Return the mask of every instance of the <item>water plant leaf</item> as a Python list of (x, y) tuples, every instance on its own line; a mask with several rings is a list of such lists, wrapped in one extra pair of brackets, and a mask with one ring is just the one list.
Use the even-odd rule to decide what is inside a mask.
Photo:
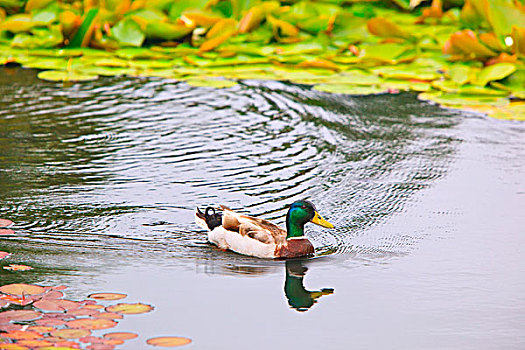
[(50, 334), (53, 336), (69, 339), (76, 339), (80, 338), (85, 337), (91, 334), (90, 330), (86, 329), (60, 329), (58, 330), (52, 331)]
[(217, 79), (209, 79), (201, 78), (203, 79), (196, 78), (186, 79), (185, 81), (188, 85), (196, 87), (205, 87), (222, 88), (226, 88), (231, 87), (237, 85), (237, 82), (229, 80)]
[(8, 227), (14, 224), (11, 220), (5, 219), (0, 219), (0, 227)]
[(72, 71), (49, 70), (47, 71), (43, 71), (38, 74), (38, 78), (45, 80), (54, 81), (69, 81), (73, 82), (78, 81), (87, 81), (99, 79), (97, 75), (88, 74), (84, 74)]
[(454, 93), (436, 92), (423, 92), (418, 95), (418, 98), (422, 100), (432, 101), (440, 104), (446, 106), (458, 107), (482, 105), (499, 106), (503, 106), (508, 104), (509, 100), (503, 97), (487, 96), (466, 95)]
[(314, 86), (314, 89), (318, 91), (324, 92), (357, 95), (365, 95), (383, 93), (387, 92), (387, 89), (379, 87), (373, 86), (361, 86), (349, 84), (319, 84)]
[(184, 337), (167, 336), (165, 337), (157, 337), (151, 338), (146, 341), (147, 344), (155, 346), (164, 347), (175, 347), (185, 345), (191, 343), (192, 340)]
[(145, 39), (145, 35), (142, 31), (140, 27), (135, 21), (130, 18), (125, 18), (120, 21), (113, 27), (111, 31), (112, 35), (117, 41), (117, 42), (123, 46), (132, 46), (141, 47)]
[(449, 77), (455, 84), (460, 85), (466, 84), (470, 79), (470, 74), (469, 76), (470, 68), (470, 67), (464, 65), (456, 64), (451, 67), (448, 72)]
[(104, 309), (109, 312), (113, 312), (121, 314), (139, 314), (149, 312), (154, 308), (150, 305), (145, 304), (141, 303), (120, 303), (115, 305), (109, 306)]
[(508, 76), (513, 73), (516, 69), (516, 65), (512, 63), (499, 63), (492, 65), (488, 66), (482, 69), (477, 78), (476, 83), (484, 87), (488, 82), (502, 79)]
[(406, 39), (411, 37), (411, 36), (394, 23), (385, 18), (380, 17), (376, 17), (371, 19), (367, 23), (367, 27), (370, 32), (371, 33), (377, 36), (384, 37), (388, 37), (401, 38)]
[(38, 339), (42, 338), (42, 334), (37, 332), (31, 331), (11, 331), (13, 332), (2, 333), (2, 337), (5, 338), (21, 340), (24, 339)]
[(31, 321), (37, 319), (41, 317), (41, 313), (37, 312), (33, 310), (25, 310), (21, 309), (23, 310), (13, 310), (5, 311), (0, 313), (0, 323), (8, 322), (13, 321)]
[(478, 106), (470, 106), (465, 109), (486, 114), (491, 117), (499, 119), (512, 120), (525, 121), (525, 102), (521, 101), (512, 102), (507, 105), (501, 106), (484, 106), (486, 105)]
[(98, 300), (110, 300), (110, 301), (114, 300), (118, 300), (123, 299), (127, 297), (127, 294), (119, 293), (94, 293), (87, 296), (90, 298)]
[(2, 267), (4, 268), (2, 269), (13, 271), (26, 271), (34, 269), (30, 266), (18, 264), (11, 264), (7, 266)]
[(29, 350), (29, 348), (21, 345), (10, 343), (0, 343), (0, 349), (5, 350)]
[(41, 299), (43, 300), (36, 301), (33, 305), (38, 308), (43, 310), (50, 311), (62, 311), (79, 308), (81, 305), (80, 303), (68, 300), (63, 299), (59, 299), (53, 300)]
[(236, 21), (232, 19), (222, 19), (215, 24), (208, 32), (206, 35), (207, 40), (200, 45), (200, 51), (206, 52), (214, 49), (224, 42), (233, 35), (236, 29)]
[(110, 333), (107, 333), (103, 335), (104, 338), (111, 339), (127, 340), (136, 338), (139, 336), (135, 333), (129, 332), (114, 332)]
[(0, 236), (13, 235), (15, 235), (15, 231), (11, 229), (0, 229)]
[(41, 294), (45, 292), (45, 288), (42, 287), (37, 285), (23, 284), (9, 284), (1, 287), (0, 288), (0, 292), (13, 295), (32, 295)]
[(145, 33), (147, 38), (152, 39), (156, 39), (173, 40), (182, 38), (186, 36), (192, 32), (193, 28), (187, 26), (183, 24), (172, 24), (164, 22), (148, 22), (143, 29)]
[(120, 314), (119, 314), (112, 312), (101, 312), (93, 315), (94, 318), (111, 319), (121, 319), (124, 317)]
[(443, 50), (444, 54), (461, 55), (470, 56), (487, 57), (496, 56), (496, 52), (495, 52), (484, 45), (480, 42), (476, 34), (471, 30), (464, 30), (453, 33), (444, 45)]
[(99, 7), (94, 7), (89, 9), (85, 15), (83, 21), (72, 40), (70, 42), (68, 46), (73, 48), (82, 47), (86, 47), (90, 40), (94, 29), (95, 19), (99, 11)]
[(86, 318), (84, 319), (78, 319), (66, 322), (67, 327), (75, 329), (80, 329), (95, 330), (112, 328), (117, 325), (117, 322), (112, 320), (106, 319), (90, 319)]
[(2, 251), (0, 251), (0, 260), (1, 260), (8, 257), (10, 254), (10, 253)]

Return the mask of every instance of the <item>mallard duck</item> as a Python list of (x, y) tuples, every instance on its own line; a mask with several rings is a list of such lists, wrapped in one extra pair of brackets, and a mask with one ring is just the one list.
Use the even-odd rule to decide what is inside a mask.
[(261, 219), (237, 213), (225, 206), (219, 208), (207, 207), (203, 213), (197, 208), (195, 215), (196, 223), (208, 231), (208, 240), (222, 249), (227, 249), (241, 254), (263, 258), (292, 258), (310, 255), (314, 253), (314, 247), (304, 234), (304, 225), (309, 222), (332, 229), (333, 225), (321, 217), (311, 202), (303, 200), (292, 203), (286, 217), (286, 230), (266, 220)]

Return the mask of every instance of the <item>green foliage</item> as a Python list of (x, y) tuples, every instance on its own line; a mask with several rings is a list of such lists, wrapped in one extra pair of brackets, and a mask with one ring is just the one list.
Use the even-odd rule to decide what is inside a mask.
[[(274, 79), (313, 84), (321, 91), (348, 93), (372, 93), (408, 90), (427, 93), (433, 100), (446, 105), (456, 105), (477, 104), (470, 100), (486, 101), (487, 94), (512, 103), (524, 98), (525, 8), (522, 2), (511, 0), (481, 0), (445, 1), (450, 10), (444, 11), (441, 0), (427, 2), (402, 0), (380, 3), (338, 1), (202, 0), (193, 1), (171, 0), (118, 0), (71, 2), (44, 0), (14, 1), (0, 1), (0, 64), (16, 62), (28, 67), (54, 70), (39, 75), (46, 79), (65, 80), (90, 79), (98, 75), (160, 76), (189, 81), (192, 85), (224, 87), (234, 84), (231, 80), (215, 80), (205, 83), (211, 76), (232, 79)], [(57, 55), (59, 48), (77, 48), (75, 58)]]

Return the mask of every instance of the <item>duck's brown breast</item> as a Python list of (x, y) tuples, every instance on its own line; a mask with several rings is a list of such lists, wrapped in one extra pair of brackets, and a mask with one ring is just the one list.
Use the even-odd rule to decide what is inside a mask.
[(310, 241), (306, 238), (295, 238), (293, 239), (288, 239), (285, 244), (277, 246), (275, 252), (276, 258), (291, 258), (305, 256), (309, 255), (314, 254), (314, 248)]

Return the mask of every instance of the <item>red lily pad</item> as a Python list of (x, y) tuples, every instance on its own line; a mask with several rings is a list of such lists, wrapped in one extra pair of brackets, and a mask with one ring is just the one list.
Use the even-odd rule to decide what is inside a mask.
[(88, 295), (88, 297), (89, 298), (100, 300), (108, 300), (112, 301), (115, 300), (119, 300), (127, 297), (127, 294), (117, 293), (95, 293)]
[(5, 258), (9, 256), (11, 254), (7, 252), (0, 251), (0, 260)]
[(42, 287), (37, 285), (23, 284), (11, 284), (0, 287), (0, 292), (13, 295), (34, 295), (43, 293), (46, 290)]
[(52, 332), (51, 333), (52, 336), (61, 337), (61, 338), (70, 339), (76, 339), (85, 337), (90, 335), (92, 333), (87, 329), (60, 329)]
[(157, 337), (148, 339), (146, 342), (150, 345), (162, 347), (173, 347), (185, 345), (191, 343), (192, 340), (188, 338), (182, 337), (169, 336), (165, 337)]
[(3, 321), (29, 321), (34, 320), (40, 317), (41, 313), (31, 310), (11, 310), (0, 313), (0, 323)]
[(103, 335), (104, 338), (111, 339), (127, 340), (136, 338), (139, 336), (135, 333), (129, 332), (111, 332), (113, 333), (108, 333)]
[(106, 307), (106, 311), (111, 312), (113, 312), (121, 314), (139, 314), (148, 312), (152, 310), (154, 308), (151, 306), (146, 304), (138, 303), (128, 304), (130, 303), (120, 303), (115, 305)]
[(42, 334), (37, 332), (31, 331), (11, 331), (13, 332), (3, 333), (1, 337), (20, 340), (25, 339), (38, 339), (42, 338)]
[(0, 219), (0, 227), (6, 227), (10, 226), (14, 224), (11, 220), (5, 219)]
[(26, 271), (34, 269), (30, 266), (18, 264), (11, 264), (7, 266), (5, 266), (2, 268), (6, 270), (17, 271)]
[(43, 299), (38, 301), (33, 304), (37, 308), (48, 311), (63, 311), (71, 309), (78, 309), (81, 305), (77, 302), (72, 301), (63, 299), (49, 300)]
[(117, 325), (116, 321), (105, 319), (78, 319), (76, 320), (70, 321), (66, 323), (67, 327), (71, 328), (80, 329), (87, 329), (91, 330), (106, 329), (111, 328)]
[(15, 233), (15, 231), (11, 229), (0, 229), (0, 235), (4, 235), (2, 236), (9, 235), (14, 235)]

